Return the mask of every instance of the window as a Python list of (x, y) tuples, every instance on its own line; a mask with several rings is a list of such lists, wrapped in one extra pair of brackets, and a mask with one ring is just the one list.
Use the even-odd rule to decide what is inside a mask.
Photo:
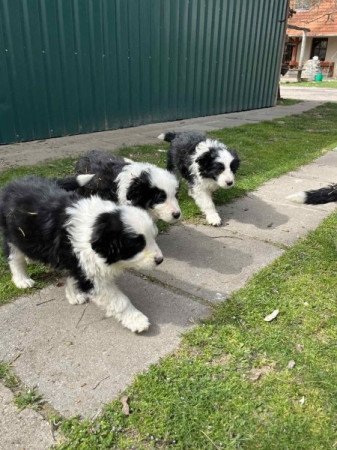
[(324, 61), (325, 60), (327, 48), (328, 40), (327, 38), (313, 38), (310, 59), (317, 55), (320, 61)]

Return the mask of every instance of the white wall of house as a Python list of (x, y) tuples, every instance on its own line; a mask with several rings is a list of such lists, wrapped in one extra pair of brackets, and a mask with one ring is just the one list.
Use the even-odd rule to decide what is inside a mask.
[[(335, 63), (334, 68), (334, 77), (337, 77), (337, 36), (332, 36), (334, 37), (328, 37), (328, 44), (327, 48), (326, 61), (332, 61)], [(311, 50), (312, 46), (312, 37), (307, 37), (306, 41), (306, 45), (304, 55), (304, 62), (308, 60), (310, 57)], [(299, 45), (297, 55), (297, 60), (298, 62), (301, 50), (302, 41)]]

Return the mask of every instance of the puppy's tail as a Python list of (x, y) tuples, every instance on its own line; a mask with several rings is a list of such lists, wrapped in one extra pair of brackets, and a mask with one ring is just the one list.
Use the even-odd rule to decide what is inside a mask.
[(66, 177), (67, 178), (57, 179), (55, 180), (58, 186), (67, 191), (74, 191), (81, 187), (82, 187), (89, 183), (95, 175), (93, 174), (81, 174), (81, 175)]
[(291, 195), (287, 197), (290, 201), (297, 203), (306, 204), (324, 204), (332, 202), (337, 202), (337, 184), (315, 190), (312, 190), (304, 192), (300, 192)]
[(167, 133), (163, 133), (158, 136), (158, 139), (168, 142), (170, 142), (175, 139), (176, 135), (176, 132), (165, 132)]

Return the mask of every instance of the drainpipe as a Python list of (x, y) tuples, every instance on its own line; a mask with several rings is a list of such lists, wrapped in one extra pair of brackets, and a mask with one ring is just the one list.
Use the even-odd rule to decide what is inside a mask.
[(306, 31), (303, 30), (302, 33), (303, 33), (302, 38), (302, 42), (299, 60), (299, 65), (298, 70), (297, 79), (300, 83), (301, 79), (301, 76), (303, 68), (304, 62), (304, 56), (306, 44), (306, 37), (307, 39)]

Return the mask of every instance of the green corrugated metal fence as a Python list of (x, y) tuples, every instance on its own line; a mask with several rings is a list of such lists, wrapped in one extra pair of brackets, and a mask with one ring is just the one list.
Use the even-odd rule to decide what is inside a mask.
[(287, 0), (0, 0), (0, 143), (7, 143), (104, 130), (155, 122), (244, 110), (274, 105), (279, 73)]

